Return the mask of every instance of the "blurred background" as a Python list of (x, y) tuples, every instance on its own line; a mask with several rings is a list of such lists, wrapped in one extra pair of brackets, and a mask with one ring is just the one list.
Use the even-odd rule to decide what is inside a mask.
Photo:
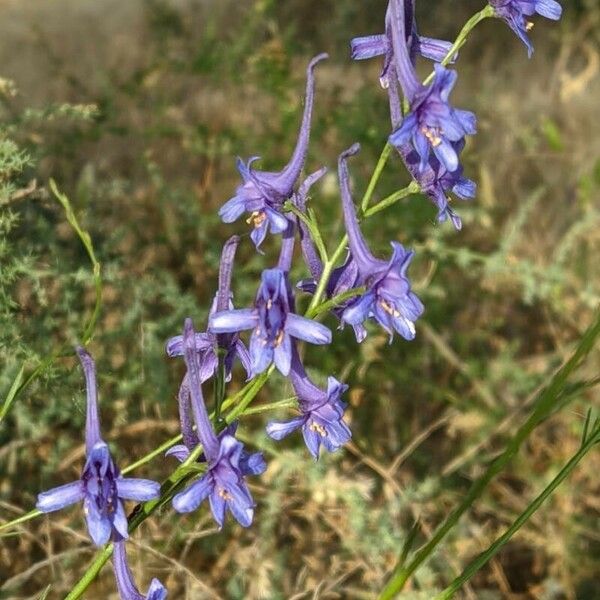
[[(233, 278), (237, 306), (251, 302), (261, 270), (273, 264), (279, 240), (266, 242), (264, 258), (253, 251), (244, 222), (221, 224), (216, 211), (239, 183), (234, 157), (263, 156), (262, 167), (276, 170), (286, 163), (295, 142), (303, 101), (305, 67), (311, 56), (326, 50), (332, 58), (318, 67), (313, 133), (307, 170), (327, 165), (333, 170), (313, 191), (312, 205), (330, 240), (341, 228), (335, 169), (336, 154), (358, 140), (364, 149), (351, 165), (357, 197), (363, 192), (389, 131), (387, 100), (378, 83), (380, 60), (351, 63), (348, 48), (351, 37), (381, 32), (386, 3), (321, 0), (128, 0), (0, 0), (0, 398), (4, 399), (24, 359), (30, 369), (62, 343), (75, 344), (95, 303), (88, 258), (60, 206), (46, 190), (51, 176), (69, 197), (83, 227), (90, 232), (104, 274), (103, 308), (91, 351), (97, 360), (103, 429), (120, 465), (129, 464), (177, 432), (176, 394), (183, 364), (164, 357), (164, 340), (180, 331), (185, 315), (204, 328), (215, 285), (221, 244), (233, 233), (244, 234)], [(417, 249), (411, 277), (427, 308), (411, 344), (399, 338), (391, 345), (376, 327), (358, 348), (350, 331), (340, 332), (330, 348), (310, 347), (305, 359), (318, 382), (332, 374), (350, 384), (348, 417), (354, 434), (353, 446), (314, 463), (297, 435), (277, 445), (266, 439), (263, 414), (246, 418), (240, 428), (244, 439), (265, 452), (270, 468), (250, 485), (258, 506), (254, 525), (248, 531), (231, 522), (217, 533), (206, 506), (186, 517), (166, 510), (145, 522), (133, 537), (132, 568), (144, 590), (153, 575), (163, 580), (173, 599), (230, 598), (239, 599), (372, 598), (385, 581), (415, 521), (419, 522), (415, 546), (425, 541), (528, 414), (533, 398), (581, 337), (600, 298), (600, 9), (595, 0), (565, 2), (560, 24), (536, 18), (533, 59), (504, 23), (490, 20), (477, 28), (461, 55), (454, 104), (477, 112), (480, 130), (464, 151), (466, 174), (480, 185), (476, 201), (455, 206), (465, 222), (462, 232), (435, 223), (435, 208), (416, 195), (364, 224), (374, 251), (387, 256), (391, 239)], [(515, 538), (460, 593), (465, 599), (600, 599), (600, 457), (596, 451), (586, 460)], [(57, 360), (13, 405), (0, 427), (0, 523), (33, 508), (36, 493), (77, 477), (83, 464), (84, 381), (74, 357)], [(510, 524), (577, 449), (587, 408), (599, 405), (597, 392), (576, 392), (564, 409), (537, 428), (508, 469), (498, 476), (402, 594), (405, 599), (429, 599)], [(78, 509), (73, 509), (27, 523), (0, 539), (0, 599), (38, 598), (51, 582), (48, 599), (64, 597), (94, 556)], [(419, 2), (419, 29), (422, 34), (451, 40), (481, 1)], [(399, 160), (393, 158), (375, 195), (380, 199), (409, 182)], [(86, 597), (116, 599), (112, 573), (106, 567)], [(175, 466), (171, 459), (158, 459), (138, 470), (138, 477), (164, 478)], [(285, 380), (275, 376), (256, 401), (274, 401), (291, 395)], [(596, 351), (579, 378), (596, 376), (600, 360)], [(238, 372), (229, 390), (239, 389), (244, 379)], [(307, 277), (299, 260), (293, 278)]]

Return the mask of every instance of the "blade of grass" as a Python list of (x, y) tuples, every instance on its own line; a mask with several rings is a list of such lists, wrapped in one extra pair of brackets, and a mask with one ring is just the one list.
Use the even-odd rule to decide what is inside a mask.
[(448, 600), (484, 566), (490, 561), (533, 515), (569, 475), (579, 463), (600, 441), (600, 428), (596, 428), (589, 437), (584, 435), (584, 442), (580, 449), (568, 462), (551, 482), (518, 517), (502, 536), (497, 539), (493, 544), (469, 564), (461, 575), (454, 579), (448, 587), (436, 596), (434, 600)]
[(573, 355), (554, 375), (548, 387), (541, 391), (534, 404), (533, 410), (529, 417), (507, 444), (504, 451), (492, 462), (481, 477), (474, 482), (461, 503), (436, 530), (431, 540), (418, 550), (412, 560), (405, 566), (398, 564), (394, 569), (388, 582), (379, 596), (379, 600), (391, 600), (404, 586), (411, 576), (432, 553), (445, 536), (458, 522), (461, 517), (473, 504), (494, 477), (501, 472), (518, 451), (523, 443), (537, 426), (552, 413), (563, 397), (563, 392), (568, 384), (568, 378), (582, 363), (593, 348), (600, 333), (600, 308), (596, 313), (593, 323), (583, 335)]

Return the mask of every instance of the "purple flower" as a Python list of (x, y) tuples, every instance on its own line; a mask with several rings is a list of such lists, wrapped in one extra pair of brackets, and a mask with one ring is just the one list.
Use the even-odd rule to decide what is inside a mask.
[(489, 0), (490, 5), (494, 8), (495, 15), (505, 21), (527, 47), (529, 57), (531, 57), (534, 49), (527, 33), (533, 27), (533, 23), (527, 19), (536, 13), (549, 19), (554, 20), (559, 20), (562, 14), (562, 7), (556, 0)]
[[(386, 89), (389, 84), (389, 70), (394, 60), (394, 51), (391, 4), (396, 0), (390, 0), (386, 14), (385, 23), (385, 34), (380, 34), (354, 38), (351, 42), (351, 58), (355, 60), (369, 59), (378, 56), (384, 56), (384, 62), (380, 78), (381, 85)], [(412, 63), (418, 54), (436, 62), (441, 62), (453, 46), (450, 42), (421, 36), (417, 32), (413, 2), (406, 2), (404, 8), (405, 40)]]
[(239, 158), (237, 165), (244, 182), (236, 189), (236, 195), (225, 203), (218, 213), (224, 222), (230, 223), (236, 220), (245, 212), (251, 213), (247, 221), (254, 227), (251, 237), (256, 247), (260, 247), (269, 230), (276, 235), (287, 230), (288, 222), (282, 211), (283, 203), (292, 196), (293, 190), (303, 167), (308, 149), (314, 94), (314, 66), (329, 56), (321, 54), (311, 60), (307, 69), (307, 81), (304, 111), (296, 147), (290, 160), (286, 167), (278, 173), (257, 171), (252, 168), (252, 163), (259, 158), (254, 156), (245, 165)]
[(342, 394), (346, 391), (348, 386), (339, 382), (334, 377), (329, 377), (326, 391), (319, 388), (311, 381), (305, 371), (294, 345), (292, 367), (290, 373), (291, 380), (298, 399), (301, 416), (286, 422), (269, 422), (266, 429), (269, 436), (279, 441), (297, 429), (301, 428), (306, 445), (313, 456), (318, 459), (321, 445), (330, 452), (334, 452), (351, 439), (351, 431), (343, 420), (343, 416), (346, 405), (341, 399)]
[[(427, 166), (420, 171), (420, 158), (410, 144), (405, 144), (399, 151), (410, 173), (419, 184), (422, 193), (426, 195), (438, 208), (437, 221), (442, 222), (450, 219), (458, 231), (462, 228), (462, 222), (459, 216), (450, 208), (448, 194), (452, 191), (459, 199), (466, 200), (474, 198), (476, 193), (476, 183), (464, 177), (462, 165), (451, 173), (433, 154), (429, 159)], [(464, 141), (455, 143), (455, 149), (458, 154), (464, 145)]]
[(114, 543), (113, 560), (114, 572), (118, 590), (121, 600), (165, 600), (167, 597), (167, 590), (158, 579), (154, 578), (151, 582), (146, 595), (141, 594), (136, 586), (130, 569), (128, 564), (124, 540)]
[[(228, 432), (218, 437), (210, 422), (203, 399), (199, 374), (199, 359), (195, 344), (195, 335), (191, 319), (186, 319), (183, 336), (184, 356), (188, 372), (189, 386), (192, 402), (192, 408), (198, 437), (203, 447), (207, 470), (202, 476), (173, 498), (173, 505), (176, 511), (183, 513), (194, 511), (207, 496), (216, 522), (222, 528), (227, 508), (243, 527), (247, 527), (251, 524), (255, 505), (251, 496), (244, 478), (245, 474), (258, 474), (264, 471), (265, 465), (260, 455), (243, 455), (243, 445)], [(185, 458), (185, 450), (180, 449), (180, 455), (176, 452), (171, 452), (180, 458)]]
[(227, 311), (212, 315), (208, 326), (213, 332), (224, 333), (253, 329), (249, 347), (253, 376), (262, 372), (273, 362), (282, 374), (287, 376), (290, 370), (292, 341), (293, 337), (315, 344), (327, 344), (331, 342), (331, 331), (323, 325), (294, 313), (291, 304), (293, 299), (285, 270), (278, 268), (263, 271), (259, 288), (255, 299), (254, 308)]
[[(435, 77), (429, 86), (423, 86), (419, 80), (412, 61), (407, 43), (404, 0), (391, 0), (389, 7), (389, 17), (394, 61), (393, 70), (394, 74), (393, 82), (398, 81), (410, 106), (410, 110), (400, 122), (400, 114), (397, 106), (392, 106), (392, 119), (395, 126), (398, 121), (399, 126), (388, 139), (394, 146), (398, 147), (411, 142), (420, 158), (419, 170), (424, 170), (427, 165), (431, 150), (448, 171), (453, 172), (459, 168), (459, 160), (453, 142), (460, 142), (465, 136), (476, 133), (476, 116), (471, 112), (453, 108), (449, 103), (449, 96), (458, 75), (439, 64), (434, 65)], [(399, 104), (399, 100), (395, 99), (393, 104)]]
[(405, 117), (396, 131), (388, 138), (394, 146), (399, 147), (411, 141), (420, 159), (419, 170), (423, 171), (427, 165), (431, 151), (448, 172), (454, 172), (460, 167), (456, 144), (462, 141), (465, 136), (476, 133), (476, 116), (471, 112), (453, 108), (448, 101), (449, 95), (456, 82), (457, 74), (436, 63), (434, 66), (435, 76), (430, 86), (420, 88), (411, 100), (410, 111)]
[(392, 241), (393, 254), (389, 262), (376, 259), (369, 250), (360, 231), (349, 187), (349, 175), (347, 165), (347, 158), (356, 154), (360, 146), (356, 144), (340, 155), (338, 163), (340, 186), (346, 228), (349, 240), (350, 251), (358, 269), (358, 284), (366, 286), (366, 291), (363, 295), (351, 302), (343, 312), (342, 319), (351, 325), (359, 325), (369, 317), (374, 318), (390, 335), (390, 342), (395, 331), (408, 340), (414, 339), (415, 335), (414, 323), (423, 313), (423, 304), (411, 290), (411, 286), (407, 276), (407, 270), (414, 252), (407, 252), (401, 244)]
[(36, 507), (43, 512), (53, 512), (82, 500), (89, 533), (95, 545), (100, 546), (108, 542), (112, 535), (115, 541), (128, 538), (128, 524), (122, 500), (146, 501), (158, 497), (161, 485), (151, 480), (122, 477), (118, 468), (114, 463), (107, 445), (100, 437), (99, 420), (97, 408), (97, 391), (95, 365), (93, 359), (81, 346), (77, 350), (85, 374), (87, 389), (86, 444), (86, 461), (81, 477), (76, 481), (39, 494), (37, 500)]
[[(209, 329), (209, 331), (195, 334), (195, 341), (196, 349), (200, 356), (199, 374), (202, 383), (211, 378), (215, 373), (218, 367), (218, 357), (219, 349), (224, 350), (224, 362), (226, 381), (230, 381), (233, 364), (236, 357), (240, 360), (247, 373), (250, 374), (250, 359), (247, 349), (237, 334), (218, 335)], [(209, 317), (219, 312), (233, 310), (232, 295), (230, 290), (233, 265), (236, 250), (240, 240), (239, 236), (232, 236), (225, 244), (222, 251), (219, 274), (219, 286), (209, 313)], [(166, 345), (166, 352), (169, 357), (183, 356), (183, 335), (178, 335), (169, 339)]]

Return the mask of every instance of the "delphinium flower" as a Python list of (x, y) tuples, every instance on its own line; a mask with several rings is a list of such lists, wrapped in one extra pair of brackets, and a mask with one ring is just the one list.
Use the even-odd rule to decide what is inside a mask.
[(362, 324), (368, 317), (374, 318), (390, 335), (390, 341), (395, 330), (407, 340), (411, 340), (416, 336), (414, 323), (423, 313), (423, 304), (412, 291), (406, 272), (414, 253), (406, 251), (402, 245), (396, 242), (392, 242), (393, 253), (389, 263), (374, 257), (367, 246), (360, 231), (351, 195), (347, 159), (359, 151), (359, 145), (356, 144), (340, 155), (338, 163), (340, 187), (345, 222), (351, 254), (358, 268), (359, 284), (366, 286), (366, 292), (349, 304), (342, 314), (342, 319), (352, 325)]
[(114, 544), (113, 557), (113, 565), (117, 587), (121, 600), (165, 600), (167, 597), (167, 590), (158, 579), (154, 578), (151, 582), (146, 595), (142, 594), (137, 587), (127, 561), (126, 548), (126, 544), (123, 540)]
[(227, 508), (242, 526), (247, 527), (252, 523), (255, 505), (244, 478), (248, 474), (258, 474), (264, 471), (265, 465), (260, 455), (254, 455), (249, 459), (243, 456), (243, 444), (234, 438), (230, 430), (218, 436), (211, 425), (204, 402), (199, 374), (199, 359), (195, 344), (195, 335), (192, 322), (189, 318), (185, 321), (183, 337), (184, 356), (192, 401), (192, 410), (199, 440), (203, 447), (206, 464), (206, 471), (202, 476), (173, 498), (173, 505), (176, 511), (183, 513), (192, 512), (208, 497), (213, 516), (218, 525), (222, 528)]
[(101, 438), (97, 403), (97, 390), (95, 365), (93, 359), (82, 347), (78, 347), (77, 352), (85, 375), (87, 391), (87, 407), (85, 437), (86, 445), (86, 461), (81, 477), (76, 481), (39, 494), (36, 506), (41, 512), (52, 512), (83, 500), (84, 511), (90, 536), (97, 547), (105, 544), (112, 537), (116, 541), (128, 538), (128, 524), (122, 500), (146, 501), (159, 497), (160, 485), (156, 482), (144, 479), (122, 477), (111, 456), (108, 446)]
[(341, 399), (348, 386), (339, 382), (333, 377), (328, 378), (327, 389), (323, 390), (314, 384), (308, 376), (300, 360), (295, 344), (293, 344), (292, 363), (290, 374), (291, 381), (298, 399), (301, 415), (286, 422), (269, 422), (266, 429), (269, 436), (279, 441), (297, 429), (301, 428), (306, 445), (313, 456), (318, 459), (321, 446), (332, 453), (351, 439), (351, 432), (343, 418), (346, 405)]
[[(394, 60), (394, 51), (392, 37), (392, 22), (390, 2), (386, 13), (384, 34), (357, 37), (351, 40), (351, 57), (355, 60), (369, 59), (378, 56), (384, 56), (384, 62), (380, 77), (380, 81), (383, 87), (389, 87), (389, 70)], [(450, 50), (452, 45), (450, 42), (426, 37), (418, 35), (414, 15), (414, 1), (406, 1), (404, 7), (405, 39), (412, 61), (419, 55), (437, 62), (441, 62)]]
[(554, 20), (559, 20), (562, 14), (562, 7), (556, 0), (489, 0), (489, 4), (493, 7), (496, 16), (504, 20), (523, 42), (527, 47), (529, 58), (532, 55), (534, 48), (527, 34), (533, 27), (533, 23), (527, 19), (536, 13), (549, 19)]
[[(230, 381), (233, 364), (237, 356), (248, 374), (250, 370), (250, 361), (248, 351), (237, 333), (229, 334), (217, 334), (209, 329), (205, 332), (195, 334), (196, 349), (200, 356), (200, 379), (202, 384), (214, 375), (218, 367), (218, 355), (220, 349), (224, 356), (224, 364), (226, 380)], [(222, 251), (219, 272), (218, 290), (216, 294), (208, 316), (224, 311), (233, 310), (233, 306), (231, 290), (231, 281), (234, 258), (240, 240), (239, 236), (232, 236), (225, 244)], [(167, 356), (174, 357), (183, 356), (183, 335), (178, 335), (169, 339), (166, 345)]]
[(456, 82), (457, 74), (439, 64), (434, 65), (434, 77), (431, 83), (425, 86), (418, 80), (406, 42), (403, 0), (390, 0), (390, 13), (395, 73), (410, 107), (397, 130), (393, 132), (389, 139), (394, 146), (399, 147), (410, 141), (420, 158), (419, 170), (423, 171), (427, 165), (431, 151), (450, 173), (459, 169), (459, 159), (456, 150), (456, 143), (476, 132), (476, 118), (472, 112), (454, 108), (449, 102), (449, 95)]
[(279, 371), (285, 376), (289, 374), (291, 361), (291, 337), (297, 338), (315, 344), (327, 344), (331, 342), (331, 331), (323, 325), (294, 313), (290, 303), (293, 299), (286, 270), (281, 268), (265, 269), (261, 277), (261, 283), (257, 292), (253, 308), (226, 311), (212, 315), (208, 327), (216, 333), (229, 333), (252, 329), (249, 347), (253, 376), (262, 372), (273, 362)]
[[(470, 199), (475, 196), (476, 184), (472, 181), (463, 177), (463, 169), (460, 163), (454, 171), (449, 171), (437, 158), (434, 153), (430, 153), (427, 164), (423, 166), (421, 157), (413, 147), (412, 139), (396, 147), (398, 152), (411, 176), (419, 186), (421, 192), (432, 201), (438, 209), (437, 221), (442, 222), (450, 219), (457, 230), (462, 227), (462, 220), (449, 206), (450, 192), (462, 199)], [(398, 129), (403, 119), (401, 102), (399, 94), (399, 84), (396, 72), (396, 67), (393, 63), (389, 69), (388, 75), (389, 81), (388, 94), (392, 127)], [(452, 143), (456, 155), (460, 154), (465, 144), (464, 139), (457, 142)]]
[(251, 213), (247, 222), (253, 226), (251, 238), (258, 249), (269, 231), (275, 234), (285, 232), (288, 222), (282, 211), (283, 203), (292, 196), (293, 190), (303, 167), (308, 149), (314, 96), (314, 69), (317, 63), (327, 58), (327, 54), (320, 54), (311, 60), (307, 69), (307, 80), (304, 110), (296, 147), (288, 164), (278, 173), (253, 170), (252, 163), (259, 157), (252, 157), (246, 165), (238, 158), (238, 169), (244, 182), (237, 188), (235, 196), (229, 200), (220, 208), (219, 215), (226, 224), (235, 221), (245, 212)]

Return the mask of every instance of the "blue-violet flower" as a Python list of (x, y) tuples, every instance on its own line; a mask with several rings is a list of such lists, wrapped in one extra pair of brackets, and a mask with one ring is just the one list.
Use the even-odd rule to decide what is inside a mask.
[(283, 233), (287, 228), (288, 221), (282, 213), (283, 203), (292, 196), (293, 190), (303, 167), (308, 149), (314, 96), (314, 69), (317, 63), (328, 57), (327, 54), (320, 54), (311, 60), (307, 69), (307, 81), (305, 103), (302, 121), (296, 146), (290, 161), (283, 170), (277, 173), (253, 170), (252, 163), (259, 157), (252, 157), (246, 165), (238, 158), (237, 166), (244, 182), (236, 189), (236, 195), (225, 203), (218, 212), (224, 222), (230, 223), (236, 220), (245, 212), (250, 212), (248, 223), (254, 227), (251, 238), (258, 249), (267, 235), (268, 230), (275, 234)]
[(534, 50), (533, 46), (527, 34), (533, 27), (533, 23), (527, 19), (536, 13), (549, 19), (554, 20), (559, 20), (562, 14), (562, 6), (555, 0), (489, 0), (490, 4), (493, 8), (496, 16), (504, 20), (522, 41), (527, 48), (530, 58)]
[(410, 282), (407, 276), (407, 270), (414, 252), (407, 252), (401, 244), (392, 241), (393, 254), (389, 262), (376, 259), (369, 250), (360, 231), (351, 195), (347, 159), (359, 151), (360, 145), (356, 144), (340, 155), (338, 163), (340, 186), (345, 222), (351, 254), (357, 266), (359, 275), (358, 284), (366, 286), (366, 292), (349, 304), (342, 314), (342, 320), (352, 325), (358, 325), (371, 316), (390, 334), (390, 342), (395, 330), (408, 341), (415, 338), (414, 322), (423, 314), (423, 306), (420, 300), (411, 290)]
[(294, 313), (292, 307), (293, 298), (286, 272), (280, 268), (264, 270), (253, 308), (225, 311), (212, 316), (208, 327), (213, 331), (219, 333), (233, 332), (252, 329), (249, 347), (253, 376), (262, 372), (273, 362), (283, 375), (287, 376), (290, 370), (291, 358), (292, 337), (316, 344), (329, 344), (331, 340), (331, 331), (323, 325)]
[[(200, 356), (199, 374), (202, 383), (211, 378), (217, 370), (219, 349), (224, 355), (224, 362), (226, 381), (231, 380), (231, 373), (235, 357), (239, 359), (248, 375), (250, 374), (250, 358), (247, 349), (237, 334), (217, 334), (209, 329), (206, 333), (195, 333), (196, 349)], [(218, 288), (209, 313), (209, 317), (222, 311), (232, 310), (234, 307), (232, 302), (231, 281), (234, 258), (240, 240), (239, 236), (231, 236), (224, 245), (221, 256)], [(166, 354), (171, 357), (183, 356), (183, 335), (178, 335), (169, 339), (166, 345)]]
[(266, 429), (268, 435), (274, 439), (280, 440), (301, 427), (306, 446), (314, 457), (318, 459), (321, 445), (330, 452), (335, 451), (351, 439), (351, 432), (343, 418), (346, 405), (341, 399), (342, 394), (346, 391), (348, 386), (339, 382), (333, 377), (329, 377), (326, 391), (322, 390), (310, 380), (299, 358), (297, 350), (294, 343), (292, 364), (290, 376), (298, 401), (301, 415), (286, 422), (268, 422)]
[(227, 508), (243, 527), (247, 527), (252, 523), (255, 505), (244, 478), (247, 473), (257, 474), (264, 471), (265, 463), (254, 455), (252, 460), (243, 462), (243, 444), (236, 440), (234, 436), (227, 433), (221, 436), (217, 436), (210, 422), (203, 398), (199, 374), (199, 359), (195, 344), (195, 335), (192, 322), (188, 317), (185, 322), (183, 335), (184, 357), (186, 364), (192, 403), (192, 408), (198, 437), (203, 447), (207, 470), (202, 476), (173, 498), (173, 505), (176, 511), (186, 513), (194, 510), (208, 497), (213, 517), (221, 528), (223, 525)]
[(86, 441), (86, 461), (81, 477), (76, 481), (39, 494), (37, 500), (36, 507), (43, 512), (53, 512), (82, 500), (89, 533), (97, 547), (107, 543), (111, 537), (116, 541), (128, 538), (128, 524), (122, 500), (146, 501), (158, 497), (161, 485), (151, 480), (122, 477), (118, 468), (113, 461), (107, 444), (101, 439), (97, 403), (97, 390), (95, 365), (93, 359), (82, 347), (78, 347), (77, 352), (85, 374), (87, 391), (87, 405), (85, 437)]

